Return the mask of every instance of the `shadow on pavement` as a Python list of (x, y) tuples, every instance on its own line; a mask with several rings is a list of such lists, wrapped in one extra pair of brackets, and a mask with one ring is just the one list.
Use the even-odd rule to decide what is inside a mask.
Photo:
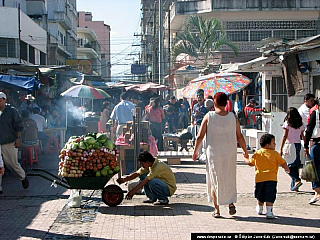
[(280, 216), (278, 215), (276, 219), (266, 219), (265, 216), (255, 217), (244, 217), (234, 216), (235, 221), (253, 222), (266, 223), (271, 224), (275, 224), (293, 226), (297, 226), (297, 222), (299, 225), (299, 227), (315, 227), (319, 228), (320, 227), (320, 223), (319, 219), (306, 219), (294, 217)]
[(99, 211), (102, 214), (118, 215), (141, 216), (171, 216), (188, 215), (192, 215), (191, 211), (208, 212), (212, 212), (214, 208), (209, 206), (196, 204), (184, 203), (173, 203), (168, 205), (162, 206), (145, 205), (125, 206), (121, 205), (117, 207), (100, 206)]
[(177, 184), (184, 183), (201, 183), (205, 184), (206, 182), (206, 175), (204, 174), (195, 173), (191, 172), (176, 172), (175, 174), (176, 182)]

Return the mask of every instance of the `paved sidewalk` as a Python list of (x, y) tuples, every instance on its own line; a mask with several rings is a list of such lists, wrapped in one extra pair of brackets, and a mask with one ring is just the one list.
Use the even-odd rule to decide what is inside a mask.
[[(30, 186), (27, 190), (22, 189), (21, 182), (11, 174), (5, 177), (3, 183), (4, 194), (0, 195), (0, 240), (27, 239), (146, 239), (190, 239), (190, 232), (248, 232), (252, 233), (279, 232), (293, 233), (304, 232), (319, 232), (320, 222), (319, 210), (320, 204), (311, 205), (307, 204), (313, 194), (310, 183), (304, 183), (298, 193), (289, 191), (290, 178), (280, 167), (278, 176), (279, 180), (277, 198), (273, 212), (279, 217), (274, 220), (268, 220), (263, 216), (257, 216), (254, 209), (256, 202), (253, 196), (254, 186), (254, 168), (247, 166), (243, 163), (241, 154), (238, 154), (237, 178), (238, 190), (237, 214), (232, 217), (228, 215), (228, 208), (222, 207), (222, 219), (216, 219), (212, 217), (213, 206), (207, 202), (205, 179), (205, 165), (194, 162), (190, 159), (182, 159), (182, 165), (171, 166), (176, 176), (178, 188), (175, 194), (170, 200), (170, 205), (164, 207), (141, 203), (146, 197), (142, 195), (135, 195), (133, 200), (124, 200), (121, 205), (111, 208), (102, 203), (99, 191), (95, 193), (93, 198), (87, 202), (83, 199), (84, 206), (79, 209), (71, 209), (66, 206), (69, 191), (61, 187), (50, 187), (51, 183), (41, 178), (35, 177), (30, 177)], [(44, 168), (55, 174), (57, 173), (58, 160), (57, 156), (41, 156), (39, 167)], [(88, 196), (92, 191), (84, 191), (84, 196)], [(126, 191), (126, 185), (121, 185), (122, 189)]]

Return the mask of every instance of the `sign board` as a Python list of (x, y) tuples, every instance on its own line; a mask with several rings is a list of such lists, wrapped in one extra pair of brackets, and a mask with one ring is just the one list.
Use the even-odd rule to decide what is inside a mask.
[(147, 69), (146, 65), (134, 64), (132, 64), (131, 67), (131, 74), (140, 75), (142, 75), (146, 73), (146, 69)]
[(91, 59), (67, 59), (66, 61), (66, 65), (68, 65), (78, 69), (81, 73), (86, 74), (93, 74), (92, 61)]

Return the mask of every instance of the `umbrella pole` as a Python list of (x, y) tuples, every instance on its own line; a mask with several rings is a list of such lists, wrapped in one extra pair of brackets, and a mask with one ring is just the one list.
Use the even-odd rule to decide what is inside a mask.
[(93, 111), (93, 98), (92, 100), (92, 113)]
[(65, 116), (66, 122), (66, 130), (67, 128), (68, 123), (67, 125), (68, 119), (68, 101), (66, 101), (66, 118)]

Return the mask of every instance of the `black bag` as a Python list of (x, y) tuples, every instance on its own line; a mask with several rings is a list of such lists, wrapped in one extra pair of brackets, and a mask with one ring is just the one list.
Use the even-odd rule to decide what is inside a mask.
[(188, 139), (192, 139), (192, 134), (189, 132), (185, 132), (187, 133), (182, 133), (180, 136), (180, 140)]
[(239, 111), (238, 110), (237, 117), (241, 126), (245, 126), (247, 121), (247, 119), (245, 115), (244, 109), (243, 109)]

